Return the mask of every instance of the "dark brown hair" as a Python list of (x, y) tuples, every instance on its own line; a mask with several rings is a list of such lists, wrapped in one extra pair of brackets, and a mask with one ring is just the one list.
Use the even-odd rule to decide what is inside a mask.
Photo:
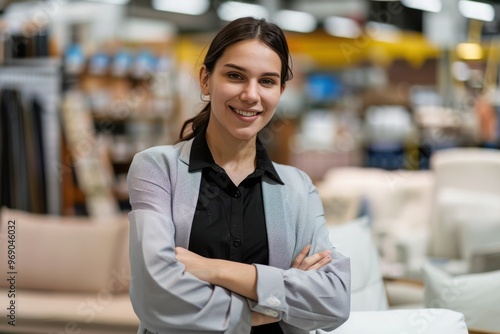
[[(232, 21), (224, 26), (213, 39), (209, 47), (203, 63), (205, 66), (208, 74), (212, 73), (217, 62), (229, 46), (242, 41), (255, 39), (258, 40), (278, 54), (281, 60), (281, 83), (282, 87), (293, 76), (290, 64), (290, 55), (287, 42), (283, 32), (276, 24), (268, 22), (264, 19), (257, 19), (250, 17), (244, 17)], [(200, 112), (195, 116), (185, 121), (181, 129), (179, 137), (179, 141), (185, 141), (193, 138), (207, 127), (210, 116), (211, 104), (209, 101)], [(190, 128), (190, 132), (186, 133)]]

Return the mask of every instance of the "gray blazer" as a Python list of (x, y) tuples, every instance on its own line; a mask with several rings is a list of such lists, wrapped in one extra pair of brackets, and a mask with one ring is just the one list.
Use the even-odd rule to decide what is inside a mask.
[[(240, 334), (251, 333), (251, 310), (280, 318), (280, 324), (285, 334), (304, 334), (319, 328), (331, 330), (339, 326), (348, 319), (350, 308), (350, 260), (336, 251), (329, 240), (329, 233), (324, 224), (324, 215), (320, 198), (309, 177), (294, 167), (275, 164), (276, 169), (285, 184), (281, 185), (263, 175), (262, 188), (269, 246), (269, 265), (256, 265), (258, 278), (257, 287), (258, 303), (219, 286), (215, 286), (203, 281), (184, 271), (184, 266), (175, 259), (175, 246), (188, 247), (191, 227), (198, 198), (202, 172), (188, 173), (188, 167), (192, 140), (171, 146), (157, 146), (138, 153), (134, 158), (128, 173), (128, 186), (132, 210), (129, 214), (130, 226), (130, 257), (132, 276), (130, 288), (130, 296), (135, 311), (141, 322), (139, 333), (146, 333), (176, 334), (191, 333), (196, 334), (215, 333)], [(326, 249), (332, 249), (332, 262), (319, 270), (304, 271), (289, 268), (293, 259), (308, 243), (312, 243), (311, 254)]]

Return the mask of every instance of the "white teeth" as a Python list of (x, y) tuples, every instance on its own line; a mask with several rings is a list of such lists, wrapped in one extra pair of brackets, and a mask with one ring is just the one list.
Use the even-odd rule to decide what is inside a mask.
[(258, 114), (257, 112), (247, 112), (239, 109), (233, 108), (234, 111), (238, 114), (243, 116), (248, 117), (254, 116)]

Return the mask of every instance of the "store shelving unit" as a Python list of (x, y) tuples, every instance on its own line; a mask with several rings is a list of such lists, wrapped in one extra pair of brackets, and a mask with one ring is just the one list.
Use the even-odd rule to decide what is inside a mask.
[[(100, 153), (93, 152), (94, 156), (92, 164), (100, 164), (101, 176), (100, 195), (105, 196), (107, 203), (107, 209), (99, 208), (93, 209), (92, 202), (103, 203), (102, 198), (91, 199), (96, 196), (95, 185), (87, 184), (86, 171), (79, 170), (78, 165), (82, 166), (81, 160), (86, 158), (74, 151), (78, 142), (69, 141), (70, 155), (75, 165), (76, 176), (67, 183), (66, 191), (73, 200), (65, 203), (67, 211), (82, 209), (83, 213), (93, 215), (112, 211), (113, 202), (121, 209), (125, 210), (129, 208), (126, 176), (133, 157), (137, 152), (152, 146), (170, 144), (174, 142), (179, 129), (179, 111), (178, 100), (175, 88), (175, 74), (172, 67), (172, 58), (168, 55), (168, 42), (154, 45), (147, 45), (148, 51), (156, 57), (155, 65), (151, 67), (138, 68), (141, 64), (130, 63), (125, 71), (114, 73), (112, 69), (115, 54), (107, 54), (109, 62), (100, 68), (93, 68), (91, 55), (82, 71), (77, 73), (67, 73), (67, 95), (76, 94), (81, 95), (66, 105), (70, 109), (78, 105), (75, 109), (84, 114), (82, 122), (91, 122), (93, 126), (87, 128), (87, 134), (82, 134), (78, 140), (90, 142), (93, 147), (99, 146)], [(133, 56), (144, 51), (145, 46), (128, 44), (127, 48)], [(109, 192), (103, 188), (108, 188)]]
[[(40, 102), (42, 111), (41, 120), (43, 144), (44, 175), (45, 181), (46, 213), (59, 214), (61, 209), (61, 172), (60, 167), (61, 135), (59, 119), (59, 106), (61, 98), (61, 85), (62, 79), (61, 62), (53, 58), (26, 58), (22, 59), (7, 59), (0, 67), (0, 89), (11, 88), (19, 92), (25, 105), (29, 100), (35, 98)], [(25, 170), (27, 174), (34, 167), (18, 165), (13, 167), (21, 171)], [(27, 184), (28, 193), (32, 184)], [(30, 211), (30, 207), (25, 207), (26, 210)]]

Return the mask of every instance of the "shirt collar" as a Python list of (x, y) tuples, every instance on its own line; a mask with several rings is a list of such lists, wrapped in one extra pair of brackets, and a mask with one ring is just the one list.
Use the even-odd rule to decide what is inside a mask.
[[(189, 164), (189, 172), (191, 172), (209, 167), (213, 167), (217, 166), (214, 160), (207, 143), (204, 130), (193, 138), (192, 148), (191, 148)], [(257, 137), (256, 148), (256, 175), (266, 174), (275, 181), (280, 184), (284, 185), (271, 160), (268, 155), (263, 143)]]

